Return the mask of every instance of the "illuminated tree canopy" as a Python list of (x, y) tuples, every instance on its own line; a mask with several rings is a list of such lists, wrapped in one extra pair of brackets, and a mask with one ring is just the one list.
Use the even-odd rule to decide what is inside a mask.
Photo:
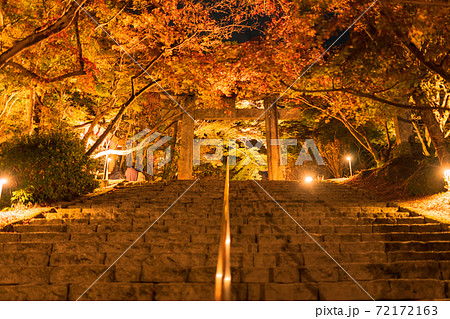
[[(110, 134), (122, 139), (147, 127), (163, 132), (173, 128), (173, 124), (186, 112), (198, 108), (227, 108), (224, 98), (258, 101), (268, 96), (278, 97), (277, 103), (281, 108), (300, 108), (308, 118), (298, 118), (309, 130), (291, 129), (292, 134), (321, 134), (320, 128), (330, 124), (337, 131), (343, 128), (348, 136), (336, 143), (335, 148), (350, 143), (363, 151), (375, 166), (388, 160), (395, 140), (394, 118), (399, 110), (410, 110), (417, 128), (416, 135), (429, 155), (436, 153), (442, 165), (450, 165), (448, 141), (450, 135), (449, 118), (449, 6), (443, 1), (398, 1), (314, 0), (305, 1), (269, 0), (239, 1), (146, 0), (122, 1), (0, 0), (0, 144), (18, 133), (48, 130), (60, 126), (75, 128), (86, 127), (83, 139), (88, 156), (96, 153)], [(194, 97), (194, 103), (184, 104), (187, 97)], [(102, 127), (102, 134), (95, 134), (97, 127)]]

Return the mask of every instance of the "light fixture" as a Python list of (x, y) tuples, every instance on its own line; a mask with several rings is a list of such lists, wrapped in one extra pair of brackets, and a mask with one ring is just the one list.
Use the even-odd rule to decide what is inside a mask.
[(109, 180), (109, 164), (111, 160), (111, 158), (107, 158), (106, 173), (105, 171), (106, 175), (106, 180)]
[(351, 178), (353, 174), (352, 173), (352, 158), (350, 156), (346, 156), (348, 157), (346, 158), (349, 164), (350, 176)]
[(0, 179), (0, 201), (1, 199), (3, 185), (7, 183), (7, 180), (5, 179)]
[(310, 183), (314, 180), (313, 179), (311, 176), (307, 176), (304, 181), (306, 182), (304, 183)]
[(445, 169), (444, 172), (444, 177), (446, 181), (447, 185), (447, 189), (449, 189), (450, 191), (450, 169)]
[(108, 180), (109, 178), (109, 164), (111, 160), (112, 159), (107, 156), (106, 157), (104, 167), (104, 172), (103, 176), (104, 180)]

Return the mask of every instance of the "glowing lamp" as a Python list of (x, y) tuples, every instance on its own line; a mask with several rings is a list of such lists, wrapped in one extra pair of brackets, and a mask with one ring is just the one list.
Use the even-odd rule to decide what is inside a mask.
[(444, 171), (444, 175), (447, 180), (450, 179), (450, 169), (448, 169)]
[(3, 185), (7, 183), (7, 180), (5, 179), (0, 179), (0, 201), (1, 199)]
[(304, 183), (310, 183), (314, 180), (313, 179), (311, 176), (307, 176), (304, 181), (306, 182)]
[(444, 169), (444, 177), (447, 183), (447, 187), (450, 191), (450, 169), (446, 169), (445, 171)]
[(351, 178), (353, 174), (352, 173), (352, 160), (351, 156), (347, 156), (347, 158), (346, 158), (349, 164), (350, 176)]

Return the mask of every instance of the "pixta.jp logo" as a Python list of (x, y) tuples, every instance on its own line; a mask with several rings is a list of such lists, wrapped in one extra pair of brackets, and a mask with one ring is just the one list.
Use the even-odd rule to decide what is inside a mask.
[[(221, 161), (223, 158), (223, 152), (224, 144), (223, 140), (217, 139), (195, 139), (193, 148), (193, 165), (200, 165), (201, 161), (201, 152), (200, 147), (203, 146), (215, 147), (215, 154), (204, 154), (203, 157), (206, 161)], [(247, 165), (252, 161), (260, 166), (266, 166), (267, 164), (262, 157), (259, 152), (264, 144), (263, 140), (257, 140), (253, 145), (251, 140), (247, 139), (242, 139), (244, 145), (247, 152), (245, 154), (246, 156), (240, 164)], [(311, 153), (313, 155), (318, 165), (325, 165), (324, 161), (317, 147), (312, 139), (306, 139), (296, 160), (295, 165), (302, 165), (306, 161), (314, 161), (310, 154)], [(284, 166), (287, 165), (288, 146), (297, 146), (297, 139), (270, 139), (270, 145), (278, 145), (280, 150), (280, 165)], [(235, 139), (228, 140), (229, 161), (230, 165), (236, 165), (237, 149), (237, 140)], [(253, 157), (254, 161), (251, 160), (250, 155)]]
[[(144, 159), (144, 149), (146, 149), (147, 174), (154, 175), (154, 152), (172, 139), (170, 136), (165, 136), (158, 132), (150, 133), (150, 129), (145, 129), (126, 141), (127, 155), (126, 159), (128, 168), (133, 166), (133, 153), (135, 153), (135, 169), (139, 171), (143, 171)], [(219, 139), (194, 139), (193, 144), (193, 165), (197, 166), (201, 164), (201, 146), (215, 147), (215, 154), (203, 154), (203, 161), (222, 161), (223, 157), (224, 141)], [(264, 141), (258, 140), (254, 143), (247, 139), (242, 139), (246, 152), (241, 165), (247, 165), (253, 162), (260, 166), (268, 166), (259, 152), (264, 145)], [(318, 165), (325, 165), (324, 161), (317, 147), (312, 139), (306, 139), (296, 160), (295, 165), (302, 165), (306, 161), (313, 161), (312, 154)], [(269, 144), (279, 146), (280, 152), (280, 165), (287, 165), (288, 146), (296, 146), (298, 142), (294, 139), (272, 139)], [(235, 165), (236, 161), (238, 148), (236, 139), (229, 139), (228, 146), (229, 161), (230, 165)], [(161, 168), (171, 161), (171, 147), (170, 145), (165, 148), (165, 156), (158, 161), (157, 167)]]
[[(127, 152), (126, 161), (127, 167), (133, 167), (133, 152), (137, 153), (136, 154), (136, 164), (135, 169), (139, 171), (143, 171), (143, 162), (144, 164), (143, 156), (144, 150), (146, 147), (147, 163), (147, 173), (152, 176), (154, 172), (154, 152), (163, 145), (168, 142), (172, 138), (169, 136), (163, 136), (161, 133), (155, 132), (147, 136), (150, 132), (149, 128), (144, 130), (133, 136), (133, 137), (126, 141), (126, 146)], [(158, 162), (158, 168), (162, 168), (166, 164), (170, 162), (171, 158), (171, 147), (170, 145), (165, 148), (165, 158)], [(150, 145), (150, 144), (157, 139), (157, 141)]]

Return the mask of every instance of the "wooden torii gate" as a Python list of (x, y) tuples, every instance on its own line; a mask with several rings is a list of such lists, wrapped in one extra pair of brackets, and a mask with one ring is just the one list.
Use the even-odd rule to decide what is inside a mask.
[(297, 109), (278, 108), (276, 104), (272, 105), (275, 98), (264, 98), (264, 110), (255, 108), (247, 109), (237, 109), (234, 104), (230, 108), (224, 109), (198, 109), (188, 113), (192, 116), (184, 114), (181, 120), (180, 157), (178, 163), (178, 179), (183, 180), (188, 180), (193, 179), (193, 152), (194, 132), (195, 124), (193, 119), (208, 120), (226, 120), (230, 121), (239, 120), (257, 120), (261, 118), (265, 120), (268, 170), (268, 176), (269, 180), (283, 180), (283, 171), (280, 162), (280, 146), (269, 142), (279, 138), (278, 120), (292, 120), (299, 119), (301, 112)]

